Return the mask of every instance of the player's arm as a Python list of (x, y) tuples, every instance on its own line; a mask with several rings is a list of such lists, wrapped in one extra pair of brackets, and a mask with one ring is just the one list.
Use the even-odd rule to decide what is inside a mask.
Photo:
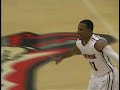
[(119, 62), (119, 55), (110, 47), (112, 46), (109, 46), (107, 42), (104, 40), (102, 39), (98, 41), (95, 45), (95, 47), (97, 51), (105, 53), (105, 54), (111, 58), (111, 59), (116, 60)]
[(52, 58), (56, 61), (56, 65), (57, 64), (63, 60), (64, 58), (68, 58), (72, 56), (77, 54), (81, 54), (80, 50), (75, 46), (76, 47), (71, 48), (67, 53), (66, 51), (67, 54), (61, 56), (53, 57)]

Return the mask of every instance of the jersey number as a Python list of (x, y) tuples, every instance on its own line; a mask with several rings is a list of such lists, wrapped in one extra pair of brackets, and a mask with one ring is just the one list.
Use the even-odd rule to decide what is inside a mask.
[(92, 68), (96, 71), (98, 71), (94, 62), (89, 62)]

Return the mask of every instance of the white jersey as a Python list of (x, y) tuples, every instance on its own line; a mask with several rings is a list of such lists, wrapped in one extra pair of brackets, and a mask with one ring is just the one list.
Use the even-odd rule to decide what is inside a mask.
[(111, 71), (113, 71), (113, 67), (114, 67), (111, 63), (111, 61), (109, 57), (102, 52), (98, 52), (95, 48), (94, 46), (97, 41), (101, 39), (105, 39), (97, 35), (93, 34), (89, 41), (86, 45), (82, 45), (81, 40), (77, 39), (76, 44), (76, 45), (80, 50), (84, 57), (87, 59), (91, 66), (93, 70), (94, 75), (96, 76), (100, 76), (105, 74)]

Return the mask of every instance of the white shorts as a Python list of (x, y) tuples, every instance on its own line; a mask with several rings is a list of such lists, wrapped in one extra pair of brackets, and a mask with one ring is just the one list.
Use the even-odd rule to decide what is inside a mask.
[(114, 68), (112, 73), (112, 71), (100, 77), (96, 77), (92, 74), (91, 73), (91, 78), (89, 82), (88, 89), (89, 90), (119, 90), (119, 73), (117, 69), (115, 68)]

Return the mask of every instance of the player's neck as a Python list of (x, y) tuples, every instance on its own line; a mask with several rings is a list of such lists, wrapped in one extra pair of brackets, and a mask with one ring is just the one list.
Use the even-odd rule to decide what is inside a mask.
[(92, 33), (88, 35), (89, 36), (82, 41), (88, 42), (92, 36), (93, 34)]
[(82, 40), (82, 44), (85, 45), (88, 43), (93, 34), (89, 34), (91, 35), (88, 35), (88, 37)]

